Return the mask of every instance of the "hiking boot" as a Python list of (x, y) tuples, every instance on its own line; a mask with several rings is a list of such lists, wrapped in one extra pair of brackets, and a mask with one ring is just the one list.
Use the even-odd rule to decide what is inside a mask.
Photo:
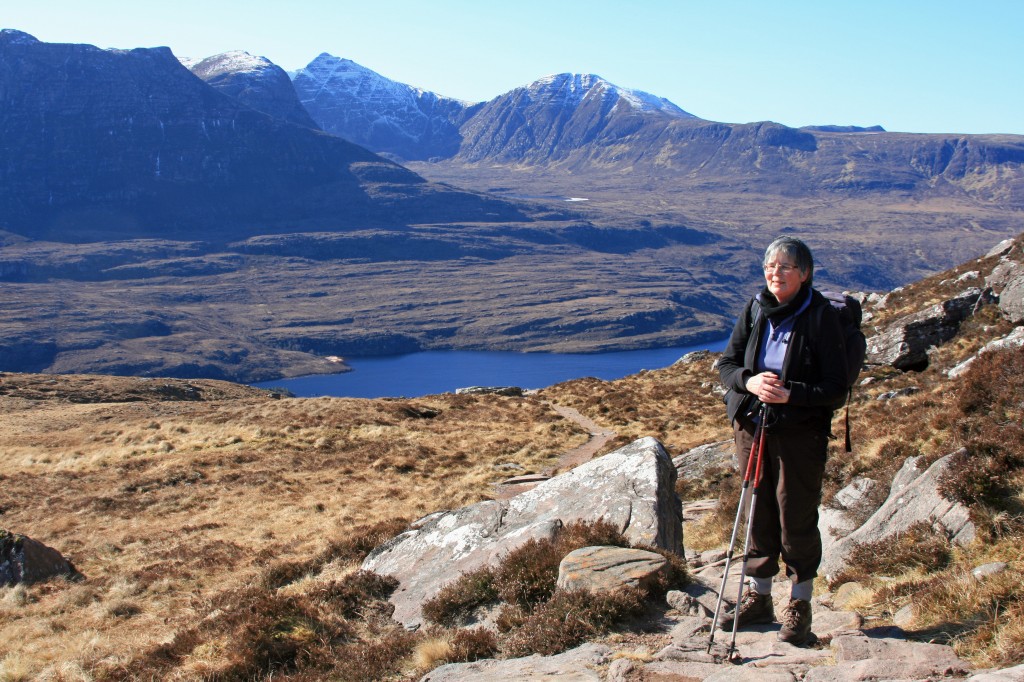
[(753, 589), (748, 587), (735, 610), (723, 615), (721, 625), (722, 629), (731, 629), (733, 625), (734, 614), (738, 612), (738, 627), (754, 624), (766, 624), (774, 622), (775, 618), (773, 601), (771, 595), (761, 595)]
[(806, 644), (811, 637), (812, 612), (810, 601), (798, 599), (792, 599), (783, 611), (782, 620), (782, 626), (778, 634), (779, 641), (799, 646)]

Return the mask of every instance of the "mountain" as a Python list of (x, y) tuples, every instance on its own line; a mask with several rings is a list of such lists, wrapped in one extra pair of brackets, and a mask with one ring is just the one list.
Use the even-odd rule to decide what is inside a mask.
[(643, 92), (618, 87), (597, 76), (565, 73), (544, 78), (500, 96), (482, 105), (460, 129), (463, 139), (457, 158), (467, 162), (482, 162), (542, 164), (564, 160), (579, 149), (592, 146), (602, 148), (612, 141), (634, 135), (641, 130), (662, 129), (677, 120), (688, 120), (697, 118), (666, 100)]
[(180, 60), (194, 74), (219, 91), (261, 112), (305, 127), (316, 128), (316, 124), (299, 101), (291, 80), (284, 70), (263, 57), (257, 57), (243, 51), (233, 51), (197, 60)]
[(867, 127), (824, 125), (796, 129), (768, 121), (735, 124), (702, 120), (661, 97), (615, 85), (595, 75), (564, 73), (546, 77), (480, 104), (467, 105), (397, 83), (354, 63), (323, 54), (293, 77), (301, 99), (321, 128), (407, 162), (430, 160), (432, 166), (412, 164), (419, 172), (457, 184), (483, 189), (507, 184), (496, 168), (507, 167), (516, 185), (523, 180), (523, 168), (571, 173), (574, 186), (586, 185), (581, 178), (610, 174), (661, 178), (699, 191), (733, 189), (799, 196), (877, 192), (910, 193), (919, 199), (960, 196), (1024, 207), (1024, 137), (1009, 135), (960, 135), (889, 133), (880, 126)]
[(0, 33), (0, 89), (5, 101), (0, 113), (0, 146), (6, 154), (0, 171), (0, 211), (6, 229), (31, 237), (73, 241), (150, 236), (194, 236), (227, 239), (287, 229), (337, 229), (406, 224), (410, 221), (493, 219), (518, 215), (517, 209), (499, 201), (425, 182), (420, 176), (361, 147), (328, 134), (263, 114), (212, 88), (187, 70), (167, 48), (103, 50), (87, 45), (43, 43), (22, 32), (7, 30)]
[(392, 155), (404, 159), (425, 160), (436, 157), (450, 157), (458, 151), (460, 142), (459, 125), (473, 109), (465, 103), (393, 81), (351, 61), (324, 53), (293, 74), (294, 86), (302, 103), (322, 129), (382, 154)]

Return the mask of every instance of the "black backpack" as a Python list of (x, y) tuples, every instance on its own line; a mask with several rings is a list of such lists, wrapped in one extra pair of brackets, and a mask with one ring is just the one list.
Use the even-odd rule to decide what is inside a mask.
[[(866, 338), (861, 330), (862, 314), (862, 307), (860, 302), (850, 295), (834, 292), (822, 291), (820, 292), (838, 313), (844, 337), (845, 344), (848, 378), (847, 395), (842, 402), (835, 405), (834, 409), (846, 408), (845, 419), (845, 448), (847, 453), (852, 451), (849, 416), (849, 400), (852, 395), (852, 389), (863, 367), (866, 354)], [(819, 319), (815, 321), (820, 325), (820, 312)]]

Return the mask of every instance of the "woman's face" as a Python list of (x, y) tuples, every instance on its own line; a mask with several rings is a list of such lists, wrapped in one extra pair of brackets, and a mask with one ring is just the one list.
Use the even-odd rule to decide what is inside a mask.
[(781, 304), (788, 303), (799, 291), (802, 284), (808, 279), (808, 273), (800, 271), (792, 260), (782, 253), (776, 253), (764, 263), (764, 272), (767, 286), (769, 290)]

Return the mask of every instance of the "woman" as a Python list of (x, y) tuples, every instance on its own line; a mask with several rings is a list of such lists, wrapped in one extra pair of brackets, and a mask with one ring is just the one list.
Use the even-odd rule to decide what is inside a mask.
[(779, 639), (800, 646), (811, 638), (811, 597), (822, 550), (818, 526), (818, 511), (833, 409), (845, 396), (848, 387), (843, 336), (837, 312), (813, 286), (813, 257), (804, 242), (791, 237), (779, 237), (766, 249), (763, 265), (766, 287), (743, 309), (718, 366), (721, 380), (727, 392), (728, 416), (733, 426), (740, 471), (745, 471), (762, 405), (766, 406), (763, 470), (754, 517), (747, 567), (750, 582), (737, 608), (722, 623), (729, 628), (735, 616), (741, 625), (773, 622), (775, 616), (771, 593), (772, 578), (779, 572), (780, 555), (791, 583), (791, 598), (783, 613)]

